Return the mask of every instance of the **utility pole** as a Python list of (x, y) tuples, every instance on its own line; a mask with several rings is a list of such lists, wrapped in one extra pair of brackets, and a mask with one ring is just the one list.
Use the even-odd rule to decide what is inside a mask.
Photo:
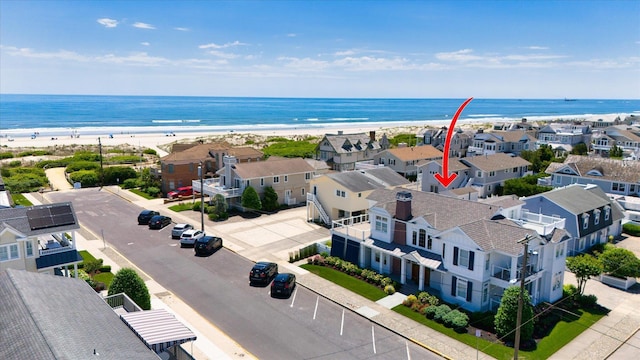
[(101, 143), (101, 139), (102, 138), (98, 137), (99, 145), (100, 167), (100, 174), (101, 178), (100, 183), (100, 187), (101, 189), (104, 185), (104, 179), (103, 162), (102, 147)]
[(204, 171), (203, 166), (204, 165), (202, 161), (200, 161), (200, 165), (199, 165), (198, 169), (200, 180), (200, 184), (201, 204), (201, 229), (203, 233), (205, 232), (204, 225), (204, 202), (203, 175)]
[(524, 299), (523, 298), (525, 285), (526, 271), (528, 256), (528, 249), (530, 237), (528, 234), (524, 239), (517, 242), (524, 245), (524, 251), (522, 267), (521, 273), (520, 294), (519, 294), (515, 334), (514, 351), (514, 360), (518, 360), (518, 354), (519, 350), (521, 329), (522, 315), (522, 311)]

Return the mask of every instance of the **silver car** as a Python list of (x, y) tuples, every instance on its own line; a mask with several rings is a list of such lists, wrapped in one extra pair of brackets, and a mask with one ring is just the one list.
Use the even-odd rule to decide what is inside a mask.
[(194, 246), (196, 241), (201, 238), (205, 236), (205, 233), (201, 230), (190, 229), (183, 232), (180, 238), (180, 241), (181, 247), (190, 246)]
[(183, 232), (187, 230), (193, 229), (195, 228), (191, 225), (186, 223), (179, 223), (181, 224), (176, 224), (172, 230), (172, 239), (180, 239), (181, 236)]

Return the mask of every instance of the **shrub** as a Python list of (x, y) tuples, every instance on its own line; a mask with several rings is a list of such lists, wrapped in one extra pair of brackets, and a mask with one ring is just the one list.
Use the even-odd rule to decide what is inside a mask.
[(0, 159), (6, 159), (13, 158), (14, 156), (12, 152), (0, 152)]
[(69, 177), (72, 183), (79, 182), (82, 187), (92, 187), (97, 185), (99, 181), (97, 172), (92, 170), (82, 170), (71, 173)]
[(442, 320), (446, 327), (450, 327), (456, 329), (465, 329), (468, 325), (469, 319), (468, 315), (458, 310), (453, 310), (443, 316)]
[(436, 307), (435, 306), (436, 310), (433, 319), (438, 322), (442, 323), (445, 316), (450, 312), (451, 312), (451, 308), (447, 305), (443, 304)]
[(156, 197), (161, 193), (161, 192), (160, 188), (153, 186), (151, 186), (147, 188), (145, 192), (151, 196)]
[(576, 294), (577, 294), (578, 290), (576, 286), (571, 284), (568, 284), (563, 286), (563, 298), (572, 297)]
[(9, 168), (10, 167), (20, 167), (22, 165), (22, 161), (20, 160), (14, 160), (8, 163)]
[(384, 287), (384, 291), (387, 295), (391, 295), (395, 293), (396, 291), (393, 285), (387, 285)]
[(597, 297), (594, 295), (582, 295), (577, 298), (577, 300), (578, 304), (583, 308), (592, 308), (596, 306), (597, 302)]
[(139, 306), (144, 310), (148, 310), (151, 308), (149, 291), (145, 283), (133, 269), (129, 268), (123, 268), (116, 273), (109, 289), (109, 295), (112, 295), (124, 292)]
[(137, 186), (137, 179), (135, 178), (132, 178), (124, 180), (123, 184), (123, 188), (125, 189), (129, 189), (136, 188)]
[(623, 232), (628, 234), (632, 236), (640, 236), (640, 225), (638, 225), (628, 222), (623, 225)]
[(418, 294), (418, 300), (423, 304), (433, 305), (435, 306), (439, 305), (439, 299), (435, 296), (423, 291)]
[(434, 319), (438, 306), (428, 306), (423, 311), (425, 316), (429, 319)]
[(419, 300), (417, 298), (415, 295), (411, 294), (412, 295), (408, 295), (403, 302), (403, 305), (410, 307)]

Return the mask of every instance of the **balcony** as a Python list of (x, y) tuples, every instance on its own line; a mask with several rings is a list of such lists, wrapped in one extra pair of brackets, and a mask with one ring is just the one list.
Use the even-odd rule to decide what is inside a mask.
[(359, 241), (363, 241), (369, 238), (371, 234), (371, 225), (369, 221), (369, 214), (363, 214), (361, 215), (339, 219), (332, 221), (332, 225), (331, 232), (339, 234), (347, 238)]
[[(513, 284), (513, 282), (521, 279), (522, 273), (521, 266), (519, 266), (517, 271), (513, 272), (510, 267), (505, 267), (493, 264), (491, 267), (491, 284), (502, 287), (507, 287)], [(527, 269), (525, 273), (526, 281), (529, 282), (533, 280), (539, 276), (542, 269), (535, 264), (528, 264)], [(534, 261), (537, 262), (537, 259)]]
[(200, 193), (203, 193), (208, 196), (212, 197), (218, 194), (220, 194), (226, 198), (234, 198), (242, 196), (242, 189), (238, 188), (226, 188), (220, 184), (220, 178), (209, 178), (203, 180), (203, 191), (200, 185), (200, 180), (192, 180), (192, 186), (193, 190)]
[(539, 214), (526, 211), (522, 211), (520, 218), (516, 221), (525, 228), (535, 230), (539, 234), (544, 236), (549, 234), (556, 228), (560, 229), (564, 229), (566, 220), (563, 218)]
[(39, 256), (36, 260), (36, 266), (38, 270), (45, 269), (69, 266), (80, 262), (83, 260), (76, 248), (74, 243), (63, 236), (59, 236), (56, 234), (39, 239), (40, 248), (39, 251)]

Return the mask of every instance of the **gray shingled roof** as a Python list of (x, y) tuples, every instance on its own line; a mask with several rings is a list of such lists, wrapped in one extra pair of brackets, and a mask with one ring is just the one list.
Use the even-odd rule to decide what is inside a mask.
[(579, 185), (573, 185), (552, 190), (535, 196), (533, 197), (540, 196), (544, 197), (563, 208), (569, 212), (576, 215), (584, 213), (594, 209), (602, 207), (607, 205), (611, 205), (611, 201), (606, 198), (603, 198), (589, 191), (586, 191), (584, 187)]
[(155, 360), (160, 359), (138, 339), (119, 318), (109, 305), (105, 303), (86, 282), (78, 279), (34, 273), (21, 270), (9, 269), (0, 273), (0, 302), (3, 306), (0, 312), (0, 336), (4, 346), (0, 346), (0, 359), (71, 359), (84, 360), (98, 357), (93, 354), (95, 349), (101, 359), (126, 359)]
[(356, 134), (340, 134), (336, 135), (332, 134), (326, 134), (325, 138), (332, 146), (334, 150), (339, 153), (347, 153), (355, 151), (365, 151), (369, 145), (373, 149), (380, 149), (380, 144), (376, 141), (371, 141), (370, 134), (360, 133)]
[[(555, 163), (551, 163), (545, 172), (550, 174), (556, 172), (565, 166), (569, 166), (582, 177), (587, 178), (612, 180), (613, 181), (622, 181), (630, 183), (640, 183), (640, 161), (626, 161), (606, 158), (592, 157), (576, 155), (569, 155), (565, 160), (563, 164)], [(588, 175), (588, 171), (595, 169), (602, 172), (602, 176)]]
[(523, 252), (523, 246), (517, 242), (529, 235), (532, 237), (537, 237), (536, 231), (509, 224), (506, 222), (493, 221), (484, 219), (462, 225), (459, 228), (477, 243), (483, 251), (500, 251), (507, 254), (517, 255)]
[(466, 157), (459, 160), (468, 165), (473, 166), (483, 171), (496, 171), (503, 170), (515, 167), (526, 166), (532, 165), (531, 163), (517, 156), (512, 156), (505, 153), (497, 153), (490, 155)]
[(391, 169), (389, 168), (376, 168), (378, 169), (373, 169), (358, 171), (359, 170), (328, 174), (327, 176), (346, 188), (352, 192), (360, 192), (403, 185), (410, 183), (409, 181)]
[[(402, 191), (409, 191), (412, 195), (411, 211), (414, 218), (418, 217), (422, 217), (435, 228), (442, 231), (465, 224), (484, 219), (489, 219), (498, 212), (498, 207), (494, 205), (480, 203), (473, 201), (459, 199), (437, 194), (404, 189)], [(392, 215), (395, 215), (396, 207), (396, 198), (397, 190), (379, 189), (372, 192), (366, 199), (378, 202), (375, 206), (383, 208)]]
[(525, 202), (521, 200), (515, 195), (506, 195), (502, 196), (495, 196), (484, 199), (480, 199), (479, 201), (484, 203), (489, 204), (495, 205), (506, 209), (512, 207), (525, 204)]
[(234, 164), (236, 174), (243, 179), (248, 179), (272, 176), (276, 176), (302, 173), (314, 171), (313, 167), (307, 163), (303, 158), (285, 158), (271, 159), (271, 158), (266, 161)]

